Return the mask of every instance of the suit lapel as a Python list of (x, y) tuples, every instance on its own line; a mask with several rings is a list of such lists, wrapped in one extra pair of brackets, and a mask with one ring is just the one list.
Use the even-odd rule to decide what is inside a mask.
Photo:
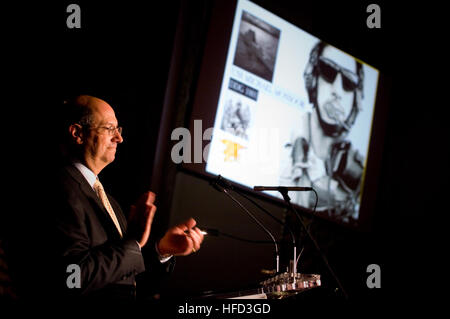
[[(111, 217), (100, 199), (84, 177), (78, 169), (72, 165), (67, 165), (66, 169), (71, 176), (78, 182), (81, 190), (92, 202), (94, 202), (98, 209), (95, 209), (96, 212), (101, 214), (100, 218), (108, 223), (110, 229), (113, 229), (115, 235), (121, 237)], [(110, 197), (108, 194), (108, 198), (112, 206), (117, 217), (123, 233), (125, 232), (124, 222), (122, 214), (119, 208), (117, 211), (117, 205), (114, 200), (114, 205), (113, 205)]]

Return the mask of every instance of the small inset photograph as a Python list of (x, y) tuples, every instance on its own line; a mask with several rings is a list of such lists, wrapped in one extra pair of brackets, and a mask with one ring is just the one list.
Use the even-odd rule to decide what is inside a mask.
[(221, 125), (221, 129), (235, 136), (239, 137), (243, 139), (248, 140), (248, 131), (250, 126), (251, 118), (251, 113), (249, 104), (244, 104), (240, 98), (227, 97), (226, 101)]
[(243, 11), (240, 25), (238, 41), (234, 58), (234, 65), (242, 68), (268, 81), (272, 82), (280, 35), (280, 30), (272, 26), (260, 19), (244, 11)]

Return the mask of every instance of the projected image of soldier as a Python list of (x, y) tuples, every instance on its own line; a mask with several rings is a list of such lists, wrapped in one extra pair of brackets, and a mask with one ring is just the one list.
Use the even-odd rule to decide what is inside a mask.
[[(331, 216), (337, 216), (346, 222), (358, 219), (359, 201), (364, 160), (348, 139), (348, 135), (361, 109), (364, 76), (362, 64), (345, 53), (323, 42), (319, 42), (312, 49), (303, 75), (310, 103), (314, 106), (311, 113), (305, 113), (300, 120), (299, 125), (286, 147), (289, 151), (288, 165), (282, 171), (280, 181), (282, 185), (311, 186), (318, 192), (318, 198), (317, 211), (325, 211)], [(291, 195), (293, 202), (308, 208), (313, 208), (316, 200), (313, 192), (299, 192)]]

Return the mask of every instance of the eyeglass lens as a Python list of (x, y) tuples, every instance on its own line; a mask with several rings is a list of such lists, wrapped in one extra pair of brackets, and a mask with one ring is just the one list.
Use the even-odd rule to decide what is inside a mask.
[(336, 64), (334, 62), (322, 59), (319, 59), (319, 65), (318, 63), (320, 75), (329, 83), (333, 83), (336, 78), (338, 73), (341, 73), (342, 82), (342, 86), (345, 91), (354, 91), (357, 86), (357, 75), (350, 71), (341, 68)]

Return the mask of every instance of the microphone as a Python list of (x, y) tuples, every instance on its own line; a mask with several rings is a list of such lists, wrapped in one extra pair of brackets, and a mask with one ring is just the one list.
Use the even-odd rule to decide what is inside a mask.
[(255, 201), (246, 195), (242, 192), (235, 189), (234, 190), (234, 191), (257, 207), (263, 212), (281, 225), (285, 227), (289, 232), (292, 240), (293, 250), (293, 262), (290, 271), (295, 274), (297, 271), (297, 260), (298, 260), (296, 251), (297, 249), (295, 237), (293, 232), (291, 228), (287, 224), (283, 222), (273, 215), (266, 209), (260, 205)]
[[(305, 224), (303, 220), (298, 212), (291, 203), (290, 198), (287, 193), (290, 187), (285, 187), (279, 186), (275, 188), (279, 191), (286, 202), (288, 206), (294, 213), (300, 222), (301, 225), (312, 242), (327, 268), (334, 279), (342, 291), (343, 295), (344, 295), (345, 299), (348, 299), (348, 295), (338, 277), (335, 273), (328, 260), (326, 256), (322, 251), (320, 247), (315, 239), (310, 232), (308, 227)], [(302, 188), (299, 190), (311, 190), (315, 192), (316, 196), (316, 206), (317, 204), (317, 192), (313, 188), (309, 189), (311, 187), (291, 187), (294, 188)], [(315, 205), (314, 212), (315, 212), (316, 207)]]
[(227, 180), (220, 175), (218, 175), (216, 179), (213, 181), (217, 184), (220, 185), (224, 188), (231, 189), (231, 190), (235, 190), (232, 184)]
[(308, 187), (288, 186), (255, 186), (252, 188), (256, 191), (313, 191), (313, 189), (312, 187)]
[(209, 183), (217, 190), (224, 193), (234, 201), (240, 208), (246, 212), (249, 217), (250, 217), (269, 235), (275, 246), (276, 258), (276, 273), (279, 273), (279, 250), (278, 245), (273, 235), (255, 216), (246, 208), (233, 196), (228, 192), (228, 189), (233, 189), (233, 186), (225, 179), (220, 175)]
[[(212, 181), (213, 186), (216, 190), (220, 191), (218, 184), (220, 184), (234, 191), (249, 201), (270, 217), (280, 224), (286, 227), (291, 235), (293, 247), (293, 263), (291, 271), (295, 274), (297, 271), (297, 264), (298, 260), (297, 255), (297, 247), (295, 237), (291, 228), (287, 225), (274, 216), (263, 207), (247, 196), (241, 192), (235, 189), (231, 183), (220, 175), (218, 175), (216, 179)], [(275, 187), (267, 186), (255, 186), (254, 189), (258, 191), (265, 190), (273, 190), (282, 191), (286, 188), (285, 192), (287, 192), (287, 188), (291, 189), (308, 191), (310, 190), (314, 191), (313, 187), (295, 187), (273, 186)]]

